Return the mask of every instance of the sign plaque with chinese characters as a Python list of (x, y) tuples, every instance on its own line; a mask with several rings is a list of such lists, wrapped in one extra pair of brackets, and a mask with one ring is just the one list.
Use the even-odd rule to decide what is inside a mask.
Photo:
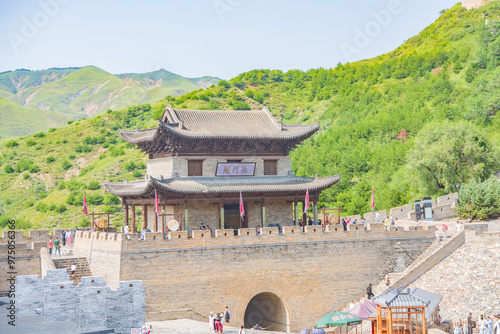
[(217, 165), (216, 176), (254, 176), (255, 170), (255, 163), (218, 163)]

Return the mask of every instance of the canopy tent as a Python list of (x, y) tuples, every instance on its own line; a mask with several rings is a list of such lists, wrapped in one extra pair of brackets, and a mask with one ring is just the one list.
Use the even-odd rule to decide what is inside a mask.
[(361, 323), (361, 319), (354, 315), (350, 313), (346, 312), (334, 312), (324, 316), (316, 323), (315, 328), (321, 328), (341, 326), (347, 326), (359, 324)]
[(349, 311), (352, 315), (356, 316), (362, 320), (368, 320), (368, 319), (373, 312), (375, 312), (376, 308), (376, 304), (370, 300), (364, 299), (364, 300), (355, 306), (351, 309)]

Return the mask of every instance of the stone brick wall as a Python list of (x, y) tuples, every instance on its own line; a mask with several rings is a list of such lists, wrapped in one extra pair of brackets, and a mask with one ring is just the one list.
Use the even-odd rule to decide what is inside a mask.
[[(21, 275), (35, 274), (40, 276), (41, 272), (40, 251), (41, 247), (46, 247), (48, 239), (48, 230), (34, 230), (29, 232), (29, 236), (24, 236), (24, 230), (20, 230), (15, 232), (15, 239), (9, 239), (7, 230), (3, 232), (3, 238), (0, 238), (0, 292), (6, 292), (10, 290), (10, 285), (7, 280), (10, 276), (7, 272), (12, 271), (9, 269), (8, 256), (8, 251), (13, 249), (16, 253), (12, 255), (15, 257), (15, 271)], [(13, 240), (15, 241), (15, 247), (8, 245), (8, 241)]]
[[(142, 279), (146, 289), (146, 312), (148, 319), (173, 319), (184, 316), (188, 309), (197, 314), (207, 315), (211, 311), (222, 310), (228, 304), (233, 315), (233, 324), (242, 324), (247, 305), (254, 296), (263, 292), (275, 294), (284, 302), (291, 330), (312, 326), (317, 316), (338, 309), (351, 300), (352, 296), (363, 292), (368, 283), (380, 281), (387, 272), (399, 271), (413, 261), (433, 240), (433, 232), (418, 227), (408, 231), (401, 229), (386, 231), (377, 228), (367, 231), (351, 227), (347, 232), (330, 229), (323, 233), (320, 228), (308, 227), (304, 233), (298, 227), (286, 227), (281, 235), (276, 228), (264, 228), (262, 235), (257, 236), (252, 228), (248, 234), (241, 229), (239, 237), (229, 233), (216, 233), (217, 237), (202, 237), (195, 233), (193, 238), (188, 238), (185, 232), (172, 233), (169, 239), (153, 238), (154, 234), (147, 234), (144, 241), (109, 236), (112, 233), (80, 232), (75, 245), (75, 253), (80, 249), (88, 249), (92, 240), (103, 240), (98, 246), (94, 245), (91, 263), (92, 272), (118, 281)], [(118, 256), (119, 260), (100, 264), (93, 260), (101, 254)]]
[(77, 321), (81, 330), (115, 329), (115, 333), (130, 333), (130, 328), (141, 328), (145, 322), (145, 289), (141, 281), (135, 281), (119, 282), (119, 287), (115, 290), (108, 288), (102, 277), (84, 277), (78, 287), (69, 281), (69, 276), (65, 269), (47, 270), (47, 276), (40, 279), (35, 275), (18, 276), (17, 295), (16, 299), (19, 315), (32, 315), (36, 314), (43, 315), (46, 322)]
[(394, 219), (396, 218), (401, 219), (405, 219), (408, 217), (408, 213), (412, 210), (412, 206), (410, 205), (399, 206), (401, 207), (391, 208), (390, 211), (390, 217), (391, 215)]
[(255, 176), (260, 176), (264, 175), (264, 159), (274, 159), (278, 160), (277, 163), (278, 175), (287, 175), (290, 170), (291, 172), (291, 161), (290, 157), (282, 156), (266, 156), (264, 157), (252, 156), (232, 157), (216, 156), (206, 156), (202, 157), (173, 157), (152, 159), (147, 161), (147, 174), (160, 179), (161, 174), (166, 178), (172, 177), (172, 173), (175, 172), (180, 176), (187, 176), (188, 160), (203, 160), (203, 176), (215, 176), (217, 163), (225, 163), (227, 159), (234, 160), (241, 160), (245, 163), (256, 163), (255, 170)]
[(453, 193), (448, 195), (442, 196), (437, 198), (437, 204), (442, 204), (440, 205), (449, 204), (454, 204), (458, 198), (458, 193)]

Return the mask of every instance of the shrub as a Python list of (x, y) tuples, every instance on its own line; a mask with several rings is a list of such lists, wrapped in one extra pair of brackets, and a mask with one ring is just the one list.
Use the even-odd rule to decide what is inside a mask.
[(87, 153), (92, 151), (92, 147), (91, 146), (86, 144), (87, 145), (77, 145), (75, 148), (75, 152), (80, 153)]
[(74, 120), (71, 120), (67, 122), (68, 125), (71, 124), (75, 123), (74, 122)]
[(250, 110), (250, 106), (245, 102), (237, 100), (234, 100), (233, 105), (232, 103), (233, 110)]
[(132, 174), (133, 176), (137, 178), (142, 176), (141, 172), (140, 172), (136, 169), (135, 169)]
[(51, 163), (55, 161), (56, 160), (55, 157), (51, 156), (49, 156), (46, 158), (46, 162), (49, 163)]
[(137, 167), (135, 163), (132, 161), (128, 162), (127, 162), (123, 164), (123, 169), (126, 171), (133, 171)]
[(9, 148), (18, 146), (20, 144), (17, 141), (13, 140), (9, 140), (5, 145), (5, 147)]
[(34, 165), (34, 162), (31, 160), (23, 158), (21, 158), (17, 164), (16, 167), (16, 171), (19, 172), (23, 172), (27, 170), (33, 165)]
[(92, 190), (96, 190), (101, 188), (101, 186), (99, 182), (94, 180), (92, 181), (90, 181), (87, 187), (87, 189)]
[(141, 161), (137, 164), (137, 168), (140, 169), (144, 169), (146, 168), (146, 164), (142, 161)]
[(14, 173), (15, 170), (14, 169), (12, 166), (13, 165), (8, 164), (4, 166), (4, 172), (10, 174), (10, 173)]
[(56, 128), (49, 128), (48, 132), (55, 132), (56, 130)]
[(31, 200), (26, 202), (26, 207), (32, 207), (33, 206), (35, 202)]
[(66, 211), (67, 209), (67, 207), (63, 204), (59, 204), (61, 205), (56, 206), (55, 211), (58, 213), (62, 213)]
[(63, 139), (62, 142), (64, 144), (68, 143), (68, 140), (67, 139)]
[(31, 165), (29, 168), (29, 172), (31, 173), (35, 173), (39, 172), (40, 168), (36, 165)]
[(46, 137), (46, 134), (44, 132), (41, 132), (34, 134), (33, 137), (38, 138), (42, 138)]
[(26, 179), (30, 179), (30, 175), (28, 173), (24, 173), (23, 175), (23, 179), (28, 180)]
[(43, 202), (38, 202), (35, 207), (35, 210), (39, 212), (43, 213), (47, 212), (49, 208), (47, 204)]
[(26, 145), (29, 147), (34, 146), (37, 144), (36, 141), (32, 140), (34, 139), (30, 139), (26, 141)]
[(67, 170), (72, 167), (72, 165), (68, 160), (64, 160), (61, 164), (61, 168), (64, 170)]

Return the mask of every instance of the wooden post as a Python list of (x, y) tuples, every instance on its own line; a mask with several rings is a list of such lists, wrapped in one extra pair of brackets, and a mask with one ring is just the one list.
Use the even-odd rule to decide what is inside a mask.
[(110, 225), (110, 214), (108, 210), (107, 215), (107, 226), (106, 231), (110, 232), (109, 231)]
[(303, 217), (302, 216), (304, 226), (308, 225), (307, 224), (307, 214), (305, 210), (305, 205), (306, 207), (305, 201), (302, 201), (303, 205), (303, 210), (304, 210), (302, 215)]
[(425, 308), (422, 308), (422, 334), (426, 334), (426, 323), (425, 312)]
[(295, 197), (295, 199), (293, 203), (295, 207), (295, 226), (299, 226), (299, 200), (298, 202), (297, 197)]
[(184, 219), (185, 231), (187, 231), (189, 235), (188, 227), (188, 203), (186, 199), (184, 202)]
[(313, 206), (313, 215), (314, 215), (313, 219), (315, 224), (319, 223), (318, 222), (317, 209), (317, 202), (318, 198), (316, 196), (315, 199)]
[(132, 229), (131, 227), (132, 233), (136, 233), (136, 217), (135, 208), (135, 204), (133, 204), (131, 205), (132, 213), (131, 211), (132, 217)]
[(224, 202), (221, 200), (219, 203), (219, 229), (223, 229), (225, 228), (224, 215), (225, 214), (224, 209)]
[(92, 212), (91, 215), (92, 216), (91, 221), (92, 230), (95, 230), (95, 223), (94, 216), (94, 212)]
[(128, 208), (128, 204), (124, 204), (124, 220), (125, 226), (128, 225), (129, 215)]
[(264, 227), (266, 226), (265, 209), (265, 198), (262, 198), (261, 201), (261, 221), (262, 227)]
[(158, 232), (158, 216), (156, 212), (154, 212), (153, 227), (153, 232)]
[(142, 207), (143, 211), (142, 216), (143, 221), (142, 224), (142, 228), (141, 230), (147, 229), (148, 228), (147, 215), (147, 205), (143, 204)]

